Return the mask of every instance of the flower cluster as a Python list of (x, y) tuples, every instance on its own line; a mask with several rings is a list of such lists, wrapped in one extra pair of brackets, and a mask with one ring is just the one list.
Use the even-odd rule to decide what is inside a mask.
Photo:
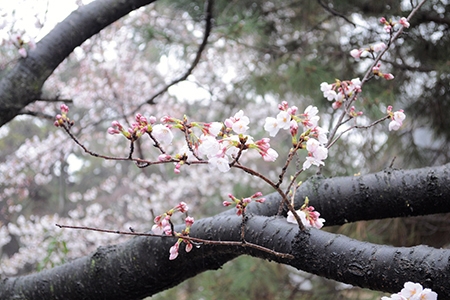
[[(170, 255), (168, 260), (172, 260), (176, 259), (179, 253), (179, 247), (182, 242), (186, 243), (185, 252), (190, 252), (191, 251), (193, 247), (192, 243), (188, 240), (187, 239), (179, 238), (176, 242), (169, 250)], [(190, 230), (194, 222), (194, 218), (192, 217), (186, 217), (185, 221), (186, 227), (181, 233), (176, 233), (177, 236), (181, 236), (185, 237), (189, 236)]]
[(67, 117), (67, 114), (69, 110), (68, 106), (64, 104), (61, 104), (60, 108), (61, 112), (61, 114), (57, 114), (55, 119), (54, 126), (58, 127), (62, 127), (67, 126), (69, 129), (72, 125), (73, 127), (74, 122)]
[[(273, 161), (278, 157), (278, 153), (270, 147), (270, 139), (266, 138), (256, 141), (250, 136), (245, 134), (249, 127), (250, 120), (241, 109), (232, 117), (228, 118), (222, 123), (218, 122), (206, 123), (181, 121), (174, 119), (166, 119), (166, 122), (173, 122), (177, 123), (176, 127), (187, 133), (189, 138), (187, 140), (189, 148), (197, 158), (202, 159), (206, 156), (210, 169), (217, 169), (221, 172), (225, 172), (229, 171), (233, 160), (237, 160), (242, 153), (249, 149), (256, 149), (265, 161)], [(199, 128), (201, 132), (200, 136), (196, 135), (192, 128)], [(163, 159), (169, 159), (166, 155)]]
[(173, 135), (170, 129), (169, 125), (160, 124), (156, 124), (156, 119), (153, 115), (148, 119), (140, 114), (139, 113), (135, 115), (135, 122), (132, 123), (130, 128), (126, 130), (124, 128), (118, 121), (113, 121), (112, 126), (108, 128), (108, 133), (113, 135), (116, 134), (121, 134), (131, 141), (134, 141), (141, 137), (143, 134), (148, 133), (157, 142), (161, 143), (165, 145), (169, 145), (173, 139)]
[(364, 48), (354, 49), (350, 51), (350, 55), (355, 58), (358, 59), (362, 57), (366, 57), (367, 55), (377, 53), (382, 51), (386, 49), (387, 47), (385, 43), (381, 42), (377, 43), (372, 45), (372, 46)]
[(388, 33), (392, 33), (395, 25), (398, 24), (405, 28), (409, 28), (410, 26), (410, 24), (407, 18), (403, 17), (397, 22), (391, 20), (387, 21), (388, 20), (384, 17), (383, 17), (379, 19), (380, 23), (384, 25), (384, 31)]
[(247, 206), (254, 198), (257, 203), (263, 203), (265, 200), (265, 198), (259, 198), (263, 195), (262, 194), (261, 192), (257, 192), (250, 197), (241, 199), (236, 198), (236, 197), (231, 194), (228, 195), (229, 197), (232, 201), (224, 201), (223, 204), (225, 206), (229, 206), (233, 204), (233, 202), (236, 206), (237, 212), (235, 213), (239, 216), (244, 214)]
[(330, 101), (335, 101), (332, 105), (333, 108), (336, 109), (340, 108), (345, 100), (349, 99), (352, 97), (356, 97), (356, 95), (362, 91), (361, 86), (361, 81), (359, 78), (355, 78), (349, 81), (341, 81), (337, 79), (334, 83), (330, 84), (326, 82), (322, 82), (320, 86), (321, 91), (322, 91), (325, 98)]
[[(293, 146), (299, 143), (307, 142), (300, 148), (306, 148), (308, 151), (308, 155), (303, 166), (304, 169), (308, 169), (312, 165), (320, 166), (324, 164), (323, 160), (327, 159), (328, 149), (324, 146), (328, 141), (327, 135), (328, 131), (318, 126), (319, 116), (317, 116), (318, 111), (317, 107), (309, 105), (302, 114), (297, 114), (298, 110), (297, 106), (289, 106), (287, 102), (283, 101), (278, 107), (280, 111), (276, 117), (267, 117), (265, 121), (264, 129), (269, 132), (269, 136), (274, 136), (278, 133), (280, 129), (289, 130), (292, 137)], [(298, 138), (298, 135), (300, 124), (303, 128), (303, 131)]]
[[(306, 227), (314, 227), (318, 229), (322, 228), (325, 221), (325, 219), (321, 218), (319, 218), (320, 214), (319, 212), (315, 211), (313, 206), (309, 206), (309, 200), (306, 196), (305, 201), (305, 202), (300, 209), (296, 211), (301, 220), (303, 225)], [(287, 217), (287, 222), (295, 224), (297, 224), (297, 220), (296, 219), (291, 211), (289, 211)]]
[(165, 234), (180, 237), (176, 242), (169, 250), (170, 255), (168, 259), (173, 260), (178, 256), (179, 247), (182, 242), (186, 243), (185, 251), (190, 252), (193, 248), (192, 244), (189, 240), (181, 238), (182, 237), (188, 237), (192, 226), (194, 222), (194, 218), (189, 216), (185, 218), (186, 228), (179, 233), (173, 231), (173, 225), (171, 222), (171, 218), (174, 213), (178, 212), (183, 213), (187, 212), (189, 208), (185, 202), (180, 202), (177, 206), (173, 208), (161, 215), (159, 215), (154, 219), (155, 225), (153, 225), (152, 230), (153, 233), (159, 235)]
[(395, 112), (392, 112), (392, 106), (388, 106), (387, 111), (388, 114), (392, 121), (389, 124), (389, 131), (393, 131), (392, 130), (396, 131), (402, 126), (403, 122), (406, 117), (402, 109), (399, 110)]
[(160, 235), (164, 233), (167, 235), (172, 235), (172, 225), (170, 220), (174, 213), (178, 212), (183, 213), (187, 212), (189, 208), (185, 202), (180, 202), (177, 206), (169, 210), (163, 214), (161, 215), (156, 216), (154, 220), (155, 224), (152, 228), (152, 232), (156, 234)]
[(391, 73), (382, 73), (380, 70), (381, 65), (380, 63), (378, 64), (372, 68), (372, 71), (375, 76), (381, 77), (387, 80), (391, 80), (395, 78), (394, 77)]
[(406, 282), (403, 289), (399, 293), (393, 294), (389, 297), (384, 296), (380, 299), (383, 300), (437, 300), (437, 293), (428, 288), (423, 289), (422, 285), (418, 283)]

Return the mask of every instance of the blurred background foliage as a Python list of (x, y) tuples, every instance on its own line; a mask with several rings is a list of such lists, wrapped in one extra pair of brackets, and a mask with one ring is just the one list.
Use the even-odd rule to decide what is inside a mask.
[[(321, 82), (331, 83), (337, 78), (345, 80), (363, 76), (370, 59), (354, 60), (349, 54), (350, 49), (363, 47), (388, 38), (378, 21), (380, 17), (397, 19), (408, 15), (416, 1), (278, 1), (231, 1), (216, 0), (214, 6), (214, 26), (201, 62), (187, 81), (201, 89), (201, 96), (189, 100), (171, 89), (152, 105), (144, 106), (151, 114), (170, 113), (180, 118), (184, 113), (196, 120), (222, 120), (242, 108), (254, 123), (262, 125), (266, 116), (276, 115), (276, 103), (286, 101), (302, 110), (312, 103), (320, 109), (322, 126), (330, 130), (335, 113), (318, 88)], [(387, 133), (387, 122), (365, 130), (347, 133), (331, 149), (323, 172), (324, 176), (344, 176), (374, 172), (390, 167), (404, 169), (440, 165), (449, 162), (450, 120), (450, 5), (448, 0), (430, 0), (411, 21), (411, 25), (383, 59), (381, 68), (396, 75), (393, 81), (372, 79), (365, 87), (355, 109), (365, 112), (356, 122), (364, 126), (383, 116), (389, 104), (396, 110), (403, 108), (408, 118), (400, 131)], [(163, 0), (134, 13), (83, 45), (83, 53), (71, 56), (52, 78), (47, 92), (63, 94), (74, 100), (70, 113), (82, 127), (74, 130), (96, 152), (127, 153), (127, 146), (118, 146), (109, 140), (105, 143), (104, 134), (112, 119), (132, 120), (134, 111), (143, 101), (109, 83), (110, 94), (91, 91), (89, 96), (81, 96), (69, 88), (83, 83), (83, 68), (90, 67), (91, 75), (112, 83), (130, 75), (100, 52), (104, 43), (113, 41), (122, 33), (127, 35), (127, 48), (116, 51), (136, 52), (132, 63), (145, 65), (155, 71), (142, 81), (151, 80), (152, 90), (144, 91), (138, 84), (132, 87), (146, 99), (188, 67), (197, 49), (204, 26), (204, 1)], [(135, 221), (140, 219), (132, 212), (134, 203), (127, 200), (110, 205), (110, 199), (135, 198), (148, 203), (153, 215), (170, 208), (156, 205), (156, 200), (174, 197), (173, 201), (190, 199), (196, 205), (195, 218), (218, 213), (223, 197), (231, 190), (238, 197), (248, 196), (256, 188), (265, 192), (272, 192), (256, 181), (238, 176), (223, 177), (214, 184), (205, 179), (204, 187), (181, 190), (177, 195), (166, 190), (182, 186), (181, 182), (164, 185), (164, 194), (157, 185), (175, 179), (170, 167), (138, 169), (132, 164), (120, 162), (114, 164), (83, 155), (74, 145), (62, 150), (57, 146), (74, 144), (66, 138), (57, 137), (59, 142), (53, 148), (53, 164), (43, 170), (32, 164), (25, 164), (20, 168), (23, 179), (18, 183), (0, 182), (0, 190), (15, 189), (6, 201), (0, 201), (0, 221), (7, 225), (20, 215), (41, 215), (55, 213), (66, 216), (81, 204), (67, 196), (78, 193), (85, 202), (89, 193), (100, 203)], [(223, 270), (206, 272), (151, 299), (378, 299), (382, 294), (352, 287), (300, 272), (287, 267), (249, 257), (241, 257), (223, 266)], [(361, 222), (325, 229), (365, 241), (403, 246), (409, 246), (423, 243), (436, 247), (449, 247), (450, 219), (448, 215)], [(18, 157), (15, 152), (32, 138), (48, 142), (49, 132), (56, 135), (50, 119), (21, 116), (2, 128), (0, 132), (0, 161), (5, 164)], [(284, 161), (281, 155), (276, 167), (249, 160), (248, 164), (273, 177)], [(1, 48), (2, 60), (0, 77), (8, 70), (13, 54)], [(21, 246), (16, 238), (3, 247), (3, 255), (12, 256)], [(289, 142), (277, 136), (272, 143), (279, 153), (287, 153)], [(139, 156), (148, 156), (149, 142), (139, 142), (136, 150)], [(29, 108), (56, 111), (57, 104), (37, 103)], [(64, 241), (51, 240), (48, 249), (62, 245), (65, 254), (71, 250)], [(153, 181), (138, 191), (130, 187), (141, 179)], [(184, 168), (183, 173), (194, 178), (204, 178), (205, 170), (199, 173)], [(165, 72), (157, 68), (164, 58), (174, 61)], [(113, 188), (99, 189), (109, 179), (114, 178)], [(150, 229), (149, 220), (143, 217), (140, 230)], [(51, 253), (47, 253), (39, 268), (50, 263)], [(49, 177), (42, 183), (35, 183), (38, 173)], [(18, 203), (23, 207), (16, 213), (7, 208)], [(69, 86), (65, 91), (54, 81)]]

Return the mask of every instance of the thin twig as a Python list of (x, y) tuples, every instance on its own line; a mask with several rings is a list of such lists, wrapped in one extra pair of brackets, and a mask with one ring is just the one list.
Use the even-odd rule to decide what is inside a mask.
[(207, 45), (209, 36), (210, 36), (213, 25), (213, 16), (212, 12), (214, 1), (212, 0), (207, 0), (205, 4), (205, 27), (202, 41), (197, 51), (196, 56), (193, 61), (191, 65), (182, 76), (174, 80), (165, 86), (155, 94), (143, 103), (136, 107), (132, 114), (137, 112), (140, 108), (146, 104), (155, 104), (155, 99), (163, 94), (172, 86), (182, 81), (186, 80), (193, 71), (200, 61), (203, 52)]
[(348, 19), (345, 15), (329, 7), (324, 3), (320, 0), (318, 0), (318, 2), (324, 9), (332, 14), (332, 15), (337, 16), (343, 19), (347, 22), (356, 27), (356, 24)]
[(130, 229), (130, 231), (110, 230), (91, 227), (83, 226), (74, 226), (68, 225), (54, 224), (58, 227), (64, 229), (72, 229), (94, 231), (105, 233), (110, 233), (115, 234), (135, 236), (155, 237), (166, 238), (179, 238), (184, 240), (207, 245), (215, 245), (238, 246), (247, 247), (262, 251), (281, 258), (294, 259), (293, 255), (285, 253), (281, 253), (259, 245), (248, 242), (243, 243), (235, 241), (223, 241), (207, 240), (188, 236), (156, 235), (158, 234), (136, 232), (134, 229)]

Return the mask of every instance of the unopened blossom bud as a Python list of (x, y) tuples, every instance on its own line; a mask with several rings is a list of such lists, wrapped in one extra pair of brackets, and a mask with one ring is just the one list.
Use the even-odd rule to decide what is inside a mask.
[(257, 192), (250, 197), (252, 198), (257, 198), (262, 196), (262, 192)]
[(193, 248), (193, 247), (192, 243), (188, 242), (190, 243), (187, 243), (185, 250), (187, 253), (191, 251)]
[(405, 17), (403, 17), (399, 20), (399, 24), (401, 24), (404, 28), (408, 28), (410, 27), (410, 23), (408, 21)]
[(372, 47), (374, 52), (379, 52), (387, 48), (386, 44), (382, 42), (381, 42), (374, 44)]
[(288, 108), (287, 112), (291, 115), (295, 115), (297, 113), (298, 109), (298, 107), (296, 106), (290, 106), (292, 107)]
[(355, 58), (360, 58), (363, 51), (362, 51), (359, 49), (354, 49), (350, 51), (350, 55)]
[(109, 127), (107, 131), (109, 135), (110, 134), (113, 135), (118, 134), (121, 132), (115, 128), (111, 127)]
[(62, 113), (67, 114), (69, 110), (69, 107), (67, 105), (63, 104), (61, 104), (60, 108)]
[(229, 201), (223, 201), (222, 205), (223, 203), (223, 207), (224, 205), (226, 207), (231, 205), (233, 203)]
[(176, 206), (176, 210), (177, 209), (182, 213), (187, 212), (189, 208), (188, 207), (186, 203), (185, 202), (181, 202)]
[(379, 21), (381, 24), (385, 24), (387, 22), (385, 18), (386, 17), (381, 17), (379, 20)]
[(390, 73), (386, 74), (383, 74), (383, 76), (386, 80), (390, 80), (394, 79), (394, 76)]
[(335, 109), (337, 109), (341, 107), (342, 106), (342, 102), (340, 101), (336, 101), (332, 104), (332, 108)]
[(170, 155), (166, 154), (162, 154), (158, 156), (158, 161), (163, 162), (171, 160), (172, 157)]
[(191, 227), (192, 226), (194, 222), (194, 218), (189, 216), (187, 218), (186, 216), (185, 222), (187, 227)]

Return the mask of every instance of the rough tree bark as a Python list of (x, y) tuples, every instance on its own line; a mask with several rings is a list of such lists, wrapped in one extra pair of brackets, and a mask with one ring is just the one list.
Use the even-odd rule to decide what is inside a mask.
[[(186, 254), (181, 248), (179, 257), (171, 262), (168, 258), (170, 248), (176, 239), (172, 237), (136, 237), (123, 244), (99, 248), (95, 253), (59, 267), (26, 276), (3, 279), (0, 285), (0, 295), (5, 299), (137, 299), (160, 292), (204, 271), (217, 269), (230, 260), (245, 254), (286, 264), (308, 272), (358, 286), (389, 292), (399, 291), (405, 281), (419, 282), (437, 292), (440, 299), (450, 299), (450, 250), (435, 249), (425, 246), (407, 247), (394, 247), (367, 243), (315, 229), (301, 232), (296, 225), (287, 223), (285, 217), (276, 215), (281, 198), (271, 193), (265, 203), (251, 205), (248, 209), (248, 217), (245, 223), (245, 240), (278, 252), (291, 254), (294, 258), (286, 258), (245, 246), (213, 245), (203, 245)], [(312, 205), (320, 208), (327, 225), (340, 224), (351, 216), (351, 221), (450, 212), (450, 164), (440, 167), (419, 169), (406, 171), (392, 170), (356, 177), (342, 177), (326, 179), (315, 178), (304, 183), (296, 198), (297, 206), (301, 205), (305, 196), (309, 197)], [(241, 218), (231, 210), (216, 216), (196, 221), (191, 232), (192, 237), (221, 241), (241, 241)], [(353, 213), (356, 205), (358, 213)]]
[(43, 84), (56, 68), (75, 48), (113, 22), (119, 19), (135, 9), (153, 2), (156, 0), (97, 0), (74, 11), (63, 21), (56, 26), (51, 32), (38, 42), (35, 50), (29, 52), (27, 57), (20, 59), (14, 67), (0, 82), (0, 127), (11, 120), (27, 105), (39, 99)]

